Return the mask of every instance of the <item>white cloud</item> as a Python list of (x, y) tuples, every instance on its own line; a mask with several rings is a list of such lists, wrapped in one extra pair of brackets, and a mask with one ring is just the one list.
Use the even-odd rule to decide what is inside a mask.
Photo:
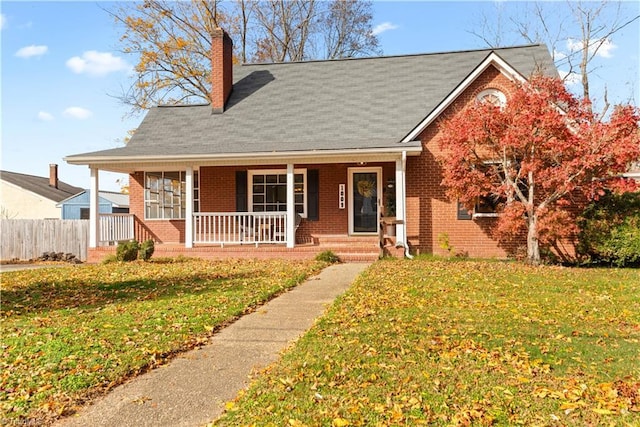
[(372, 31), (373, 35), (378, 35), (384, 32), (391, 30), (397, 29), (398, 27), (399, 26), (390, 22), (383, 22), (375, 27)]
[[(605, 58), (609, 58), (614, 57), (612, 53), (618, 46), (614, 44), (611, 40), (607, 39), (596, 39), (591, 41), (589, 48), (589, 52), (592, 54), (595, 52), (596, 48), (598, 49), (596, 55)], [(582, 40), (567, 39), (567, 48), (572, 52), (578, 51), (582, 49), (584, 44)]]
[(23, 58), (28, 58), (35, 57), (43, 55), (48, 51), (48, 47), (45, 45), (31, 45), (22, 48), (18, 50), (15, 54), (15, 56)]
[(63, 111), (63, 115), (68, 118), (78, 119), (83, 120), (89, 118), (94, 114), (90, 110), (80, 107), (69, 107)]
[(564, 71), (559, 69), (558, 72), (560, 76), (560, 77), (564, 82), (565, 84), (570, 85), (575, 85), (579, 83), (580, 83), (581, 79), (580, 75), (576, 73)]
[(7, 19), (5, 14), (0, 13), (0, 30), (6, 28), (7, 23)]
[(40, 111), (37, 116), (39, 120), (44, 121), (51, 121), (54, 119), (53, 115), (49, 113), (44, 111)]
[(71, 69), (75, 73), (79, 74), (86, 73), (95, 76), (103, 76), (111, 72), (130, 70), (131, 66), (126, 61), (119, 57), (114, 56), (108, 52), (98, 52), (93, 50), (84, 52), (81, 57), (77, 56), (70, 58), (66, 63), (67, 67)]

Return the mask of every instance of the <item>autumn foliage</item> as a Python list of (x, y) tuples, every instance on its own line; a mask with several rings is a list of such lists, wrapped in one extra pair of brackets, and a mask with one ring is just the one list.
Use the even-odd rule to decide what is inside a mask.
[(559, 79), (537, 76), (515, 88), (503, 107), (487, 103), (473, 103), (440, 123), (443, 173), (443, 183), (448, 189), (448, 197), (460, 200), (471, 210), (479, 198), (488, 197), (500, 201), (498, 208), (499, 216), (495, 229), (496, 237), (503, 239), (527, 235), (527, 259), (534, 264), (540, 263), (540, 245), (548, 246), (575, 233), (576, 229), (574, 214), (589, 200), (596, 199), (607, 189), (621, 192), (635, 189), (636, 183), (621, 176), (632, 162), (640, 159), (639, 109), (629, 106), (617, 106), (607, 120), (597, 120), (588, 102), (583, 102), (568, 91)]

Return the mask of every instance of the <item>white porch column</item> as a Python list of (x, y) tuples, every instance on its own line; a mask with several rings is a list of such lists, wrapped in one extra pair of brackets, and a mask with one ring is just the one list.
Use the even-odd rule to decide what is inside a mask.
[(286, 245), (287, 248), (293, 248), (295, 245), (295, 203), (294, 180), (295, 177), (294, 172), (294, 165), (290, 163), (287, 166), (287, 210), (286, 233), (287, 238)]
[(405, 189), (406, 165), (406, 152), (403, 152), (401, 158), (396, 160), (395, 178), (396, 184), (396, 220), (404, 222), (401, 224), (396, 224), (396, 237), (397, 245), (402, 245), (406, 247), (406, 214), (405, 216), (406, 202), (405, 197), (406, 193)]
[(194, 227), (193, 207), (194, 203), (194, 190), (193, 167), (189, 166), (186, 169), (186, 174), (185, 178), (186, 182), (186, 196), (185, 229), (185, 248), (192, 248), (193, 246), (194, 235), (193, 231)]
[(90, 194), (89, 207), (90, 211), (89, 220), (89, 248), (95, 248), (98, 246), (98, 241), (100, 233), (99, 210), (99, 170), (96, 168), (90, 167)]

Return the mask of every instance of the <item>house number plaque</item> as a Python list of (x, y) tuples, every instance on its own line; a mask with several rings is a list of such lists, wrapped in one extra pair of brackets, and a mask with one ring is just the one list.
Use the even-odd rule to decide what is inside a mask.
[(345, 184), (339, 184), (339, 209), (345, 209)]

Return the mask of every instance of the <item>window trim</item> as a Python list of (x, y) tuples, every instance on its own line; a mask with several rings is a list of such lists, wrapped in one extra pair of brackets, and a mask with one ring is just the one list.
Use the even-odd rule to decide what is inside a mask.
[[(253, 177), (256, 175), (287, 175), (287, 169), (256, 169), (247, 171), (247, 190), (248, 205), (247, 203), (248, 212), (254, 212), (253, 207)], [(303, 178), (303, 212), (298, 214), (303, 218), (307, 218), (308, 209), (307, 202), (308, 190), (307, 186), (308, 182), (307, 177), (307, 168), (296, 168), (294, 171), (294, 176), (297, 174), (302, 174)], [(275, 211), (278, 212), (287, 212), (285, 211)], [(294, 208), (295, 206), (295, 200), (294, 202)]]
[(484, 102), (484, 98), (491, 96), (495, 96), (498, 101), (498, 105), (492, 104), (502, 109), (506, 106), (507, 100), (506, 96), (503, 92), (498, 89), (494, 88), (488, 88), (483, 90), (477, 94), (476, 99), (479, 102)]
[[(480, 202), (480, 197), (478, 197), (474, 205), (474, 210), (471, 216), (473, 220), (483, 218), (495, 218), (500, 217), (501, 213), (497, 211), (491, 212), (477, 212)], [(502, 161), (498, 159), (493, 159), (491, 160), (486, 160), (482, 162), (485, 166), (489, 167), (497, 165), (502, 165)], [(488, 91), (489, 89), (482, 92), (481, 93)]]
[[(143, 182), (143, 201), (144, 221), (182, 221), (186, 220), (186, 215), (182, 217), (183, 207), (186, 214), (186, 204), (187, 200), (186, 193), (186, 170), (166, 170), (161, 171), (144, 171)], [(180, 213), (181, 217), (175, 218), (168, 218), (164, 217), (164, 184), (158, 193), (162, 195), (157, 202), (147, 198), (147, 192), (150, 190), (147, 186), (147, 178), (148, 174), (162, 174), (161, 179), (164, 180), (167, 173), (178, 173), (181, 191), (180, 198)], [(193, 190), (194, 194), (193, 199), (194, 207), (193, 212), (199, 212), (200, 198), (200, 185), (199, 187), (200, 174), (198, 169), (194, 168), (193, 173)], [(162, 214), (162, 217), (155, 217), (151, 218), (147, 216), (147, 203), (155, 203), (159, 205), (159, 210)], [(196, 199), (195, 194), (197, 190), (198, 196)], [(185, 191), (182, 190), (184, 184)], [(197, 205), (199, 209), (195, 209)]]

